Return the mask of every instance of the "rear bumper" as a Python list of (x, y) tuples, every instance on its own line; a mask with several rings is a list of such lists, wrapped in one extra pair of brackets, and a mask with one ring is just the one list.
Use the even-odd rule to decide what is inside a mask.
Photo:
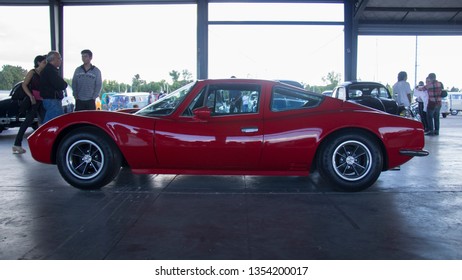
[(402, 155), (409, 156), (413, 157), (418, 156), (418, 157), (427, 156), (429, 155), (429, 152), (425, 150), (400, 150), (400, 154)]

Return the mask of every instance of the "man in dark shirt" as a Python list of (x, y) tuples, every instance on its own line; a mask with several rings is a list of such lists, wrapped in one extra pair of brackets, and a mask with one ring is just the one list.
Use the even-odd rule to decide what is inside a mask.
[(61, 101), (63, 98), (63, 90), (67, 89), (67, 84), (64, 80), (59, 73), (59, 68), (62, 63), (62, 59), (60, 54), (56, 51), (50, 51), (47, 56), (47, 64), (44, 69), (41, 73), (40, 78), (40, 94), (43, 99), (42, 103), (45, 110), (45, 116), (43, 121), (44, 123), (58, 116), (63, 114), (62, 102)]

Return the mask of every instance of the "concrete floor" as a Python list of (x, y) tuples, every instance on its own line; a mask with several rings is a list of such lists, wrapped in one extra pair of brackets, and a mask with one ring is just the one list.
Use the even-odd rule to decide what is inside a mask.
[(405, 260), (410, 259), (462, 259), (462, 195), (461, 170), (462, 116), (451, 116), (441, 120), (440, 136), (426, 137), (430, 157), (414, 158), (399, 171), (383, 172), (375, 186), (360, 193), (335, 193), (315, 174), (309, 177), (196, 176), (154, 175), (133, 175), (125, 169), (114, 182), (99, 191), (85, 192), (71, 187), (60, 177), (56, 166), (36, 163), (29, 154), (13, 155), (10, 150), (17, 130), (11, 129), (0, 134), (0, 159), (3, 163), (0, 180), (0, 259), (219, 259), (338, 259), (342, 260), (383, 259)]

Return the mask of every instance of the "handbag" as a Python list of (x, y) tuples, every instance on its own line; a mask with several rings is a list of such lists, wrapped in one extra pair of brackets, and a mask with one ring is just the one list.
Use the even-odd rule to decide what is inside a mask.
[(43, 100), (43, 99), (40, 94), (40, 91), (36, 90), (32, 90), (32, 93), (36, 100)]

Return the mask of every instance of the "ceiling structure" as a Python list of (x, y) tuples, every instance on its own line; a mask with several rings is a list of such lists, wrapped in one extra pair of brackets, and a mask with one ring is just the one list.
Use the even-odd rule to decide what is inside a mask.
[[(208, 77), (208, 26), (212, 24), (224, 24), (299, 25), (344, 25), (345, 80), (351, 80), (356, 79), (357, 53), (357, 46), (358, 36), (365, 35), (435, 35), (462, 36), (462, 0), (290, 0), (286, 1), (278, 0), (131, 0), (21, 0), (0, 0), (0, 6), (50, 6), (51, 43), (52, 49), (56, 49), (62, 52), (63, 46), (63, 6), (116, 5), (177, 4), (197, 4), (197, 78), (203, 79)], [(208, 3), (327, 3), (344, 4), (344, 22), (286, 22), (270, 21), (260, 22), (256, 21), (242, 22), (227, 21), (223, 22), (208, 21)]]
[(361, 0), (355, 2), (355, 9), (354, 20), (357, 21), (359, 35), (462, 35), (462, 0)]

